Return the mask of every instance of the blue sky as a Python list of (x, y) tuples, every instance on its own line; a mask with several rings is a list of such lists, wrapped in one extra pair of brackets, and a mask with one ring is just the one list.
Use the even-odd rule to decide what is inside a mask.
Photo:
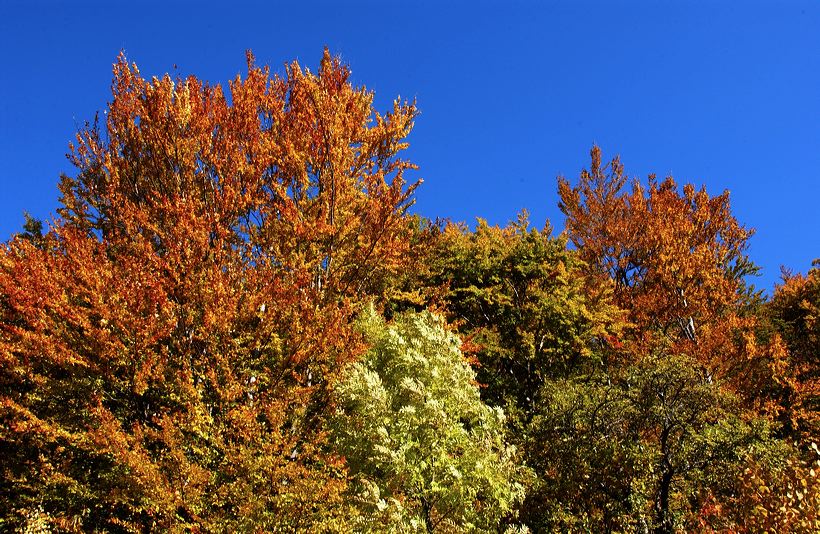
[(244, 50), (253, 49), (258, 61), (276, 68), (293, 59), (315, 68), (325, 45), (351, 65), (355, 81), (376, 91), (377, 106), (384, 109), (396, 95), (417, 99), (421, 113), (412, 136), (410, 154), (425, 181), (418, 193), (416, 211), (427, 216), (472, 221), (477, 215), (503, 225), (525, 207), (538, 227), (548, 218), (559, 231), (564, 220), (557, 208), (556, 175), (575, 177), (588, 163), (590, 146), (600, 144), (606, 156), (620, 154), (630, 176), (673, 174), (679, 182), (694, 182), (715, 194), (730, 189), (734, 212), (741, 222), (757, 230), (749, 253), (764, 270), (756, 285), (769, 290), (778, 279), (781, 265), (803, 272), (820, 253), (820, 2), (626, 2), (259, 2), (50, 2), (2, 0), (0, 8), (0, 241), (21, 229), (24, 210), (44, 219), (57, 208), (59, 173), (73, 173), (64, 155), (77, 127), (108, 102), (112, 63), (121, 48), (147, 77), (171, 71), (222, 83), (245, 70)]

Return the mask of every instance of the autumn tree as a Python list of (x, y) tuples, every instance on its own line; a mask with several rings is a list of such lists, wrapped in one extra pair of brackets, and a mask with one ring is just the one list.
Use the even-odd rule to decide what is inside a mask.
[[(688, 495), (707, 495), (698, 507), (701, 520), (685, 528), (754, 531), (761, 527), (800, 532), (810, 532), (815, 519), (798, 520), (806, 506), (793, 497), (783, 498), (777, 488), (793, 488), (802, 483), (802, 496), (814, 500), (816, 480), (805, 454), (776, 438), (789, 430), (783, 421), (802, 413), (810, 417), (811, 409), (791, 411), (790, 402), (802, 396), (797, 391), (810, 391), (811, 375), (797, 388), (789, 347), (789, 328), (773, 328), (767, 309), (772, 309), (744, 278), (757, 270), (745, 254), (751, 232), (740, 225), (730, 212), (728, 191), (714, 198), (688, 184), (680, 190), (671, 176), (661, 181), (650, 175), (647, 186), (635, 179), (630, 187), (618, 157), (604, 165), (599, 148), (593, 148), (591, 169), (583, 171), (576, 185), (559, 178), (560, 207), (567, 217), (567, 234), (588, 266), (590, 275), (614, 282), (616, 302), (627, 311), (635, 332), (624, 343), (634, 362), (629, 367), (641, 367), (657, 354), (670, 361), (686, 361), (700, 373), (680, 389), (679, 397), (714, 389), (719, 398), (728, 396), (740, 399), (733, 409), (714, 419), (713, 423), (730, 431), (727, 437), (743, 435), (742, 427), (731, 421), (739, 414), (743, 423), (763, 419), (771, 430), (752, 447), (745, 458), (735, 457), (745, 469), (724, 474), (732, 489), (720, 492), (705, 479), (694, 484)], [(665, 492), (655, 492), (655, 528), (666, 532), (677, 519), (662, 510), (673, 510), (659, 499)], [(790, 289), (785, 289), (781, 303), (788, 309)], [(663, 462), (656, 464), (659, 473), (664, 472)], [(792, 288), (803, 286), (796, 279)], [(758, 490), (750, 480), (760, 482)], [(666, 361), (653, 363), (662, 368)]]
[(147, 80), (121, 55), (114, 66), (113, 97), (102, 122), (94, 121), (80, 131), (69, 155), (78, 172), (61, 180), (62, 206), (46, 235), (30, 224), (27, 233), (5, 244), (0, 255), (0, 473), (0, 520), (4, 528), (23, 528), (28, 520), (71, 531), (220, 530), (347, 530), (355, 511), (344, 498), (347, 476), (342, 458), (328, 449), (325, 442), (331, 388), (345, 364), (358, 358), (366, 346), (351, 322), (361, 297), (382, 292), (385, 277), (401, 268), (408, 251), (406, 212), (414, 186), (403, 175), (414, 166), (400, 156), (416, 113), (414, 105), (397, 100), (386, 115), (372, 110), (373, 93), (351, 85), (349, 69), (326, 52), (316, 73), (291, 63), (281, 77), (255, 65), (249, 54), (247, 76), (230, 81), (229, 92), (191, 77)]
[(698, 191), (690, 183), (684, 186), (682, 196), (671, 176), (660, 182), (652, 174), (646, 187), (636, 180), (631, 183), (631, 190), (627, 189), (628, 179), (618, 158), (604, 165), (600, 149), (594, 146), (590, 170), (584, 170), (574, 188), (565, 178), (559, 178), (560, 208), (567, 217), (567, 232), (582, 258), (614, 281), (619, 303), (631, 311), (631, 319), (642, 328), (655, 328), (672, 337), (696, 340), (700, 323), (708, 323), (717, 314), (734, 304), (742, 277), (753, 271), (744, 253), (751, 232), (742, 227), (731, 214), (728, 191), (717, 197), (710, 197), (703, 188)]
[(800, 438), (803, 443), (820, 442), (820, 260), (816, 260), (807, 275), (785, 273), (782, 283), (776, 287), (773, 297), (766, 308), (776, 330), (783, 338), (788, 348), (787, 370), (782, 381), (779, 401), (783, 408), (783, 420), (789, 435)]
[(671, 347), (672, 352), (685, 352), (697, 358), (706, 376), (731, 377), (736, 390), (753, 391), (770, 387), (784, 356), (783, 347), (758, 336), (760, 324), (753, 310), (762, 298), (745, 279), (757, 270), (745, 253), (752, 232), (741, 225), (731, 213), (728, 191), (714, 197), (688, 183), (680, 191), (672, 176), (660, 181), (652, 174), (645, 186), (638, 180), (629, 181), (618, 157), (604, 165), (599, 147), (594, 147), (591, 153), (591, 168), (582, 172), (576, 186), (559, 177), (560, 208), (566, 216), (566, 233), (593, 273), (615, 282), (615, 301), (629, 313), (630, 322), (635, 326), (632, 347), (637, 357), (650, 351), (660, 343)]

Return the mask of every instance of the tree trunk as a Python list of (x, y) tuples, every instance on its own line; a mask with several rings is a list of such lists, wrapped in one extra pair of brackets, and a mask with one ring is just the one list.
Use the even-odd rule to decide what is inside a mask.
[(434, 527), (431, 516), (431, 507), (429, 503), (426, 498), (422, 498), (421, 501), (423, 514), (427, 533), (432, 534), (434, 531)]
[(673, 534), (672, 522), (669, 513), (669, 500), (673, 475), (674, 474), (669, 456), (668, 440), (669, 438), (669, 428), (665, 427), (661, 434), (660, 441), (662, 456), (660, 466), (661, 478), (655, 503), (656, 521), (656, 525), (654, 529), (654, 534)]

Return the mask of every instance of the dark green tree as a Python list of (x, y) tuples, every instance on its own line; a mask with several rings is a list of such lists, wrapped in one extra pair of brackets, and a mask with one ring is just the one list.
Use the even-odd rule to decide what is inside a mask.
[[(689, 357), (660, 354), (632, 365), (616, 375), (599, 374), (554, 381), (545, 386), (539, 399), (540, 412), (533, 422), (527, 456), (541, 483), (530, 494), (530, 524), (541, 530), (583, 530), (599, 532), (652, 531), (658, 534), (695, 529), (702, 508), (712, 502), (728, 503), (741, 489), (742, 474), (749, 456), (776, 447), (764, 419), (742, 415), (738, 401), (715, 383), (704, 380)], [(724, 527), (734, 526), (727, 519)]]
[(623, 315), (610, 301), (610, 287), (605, 284), (591, 284), (582, 274), (582, 263), (574, 252), (567, 250), (565, 238), (552, 236), (549, 224), (541, 231), (530, 227), (525, 212), (514, 223), (505, 228), (493, 227), (480, 219), (474, 232), (461, 225), (450, 225), (445, 228), (432, 252), (429, 284), (441, 288), (440, 305), (470, 343), (475, 352), (477, 376), (482, 386), (482, 396), (491, 404), (502, 406), (509, 413), (511, 429), (522, 430), (535, 412), (538, 393), (545, 382), (598, 364), (617, 353), (618, 335), (624, 327)]

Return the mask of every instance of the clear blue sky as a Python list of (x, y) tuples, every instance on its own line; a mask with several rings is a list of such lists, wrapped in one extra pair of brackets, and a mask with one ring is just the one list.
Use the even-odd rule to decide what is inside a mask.
[(59, 173), (73, 172), (64, 155), (77, 126), (103, 108), (109, 97), (111, 65), (121, 48), (147, 77), (175, 70), (220, 83), (244, 71), (244, 50), (251, 48), (259, 61), (276, 68), (293, 59), (315, 68), (325, 45), (351, 65), (355, 81), (375, 90), (382, 109), (397, 95), (417, 98), (421, 113), (411, 138), (411, 154), (425, 182), (418, 194), (417, 212), (472, 222), (477, 215), (502, 225), (526, 207), (537, 225), (549, 218), (560, 231), (564, 220), (557, 208), (556, 175), (575, 177), (587, 163), (590, 146), (597, 142), (607, 155), (620, 154), (630, 176), (672, 173), (679, 182), (703, 183), (712, 194), (729, 188), (736, 217), (757, 230), (750, 253), (765, 273), (756, 285), (769, 290), (778, 279), (781, 264), (804, 272), (820, 251), (820, 2), (522, 2), (258, 2), (51, 2), (0, 0), (0, 241), (21, 228), (24, 210), (45, 219), (57, 206)]

